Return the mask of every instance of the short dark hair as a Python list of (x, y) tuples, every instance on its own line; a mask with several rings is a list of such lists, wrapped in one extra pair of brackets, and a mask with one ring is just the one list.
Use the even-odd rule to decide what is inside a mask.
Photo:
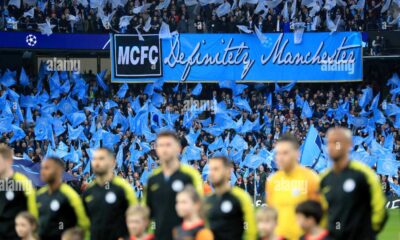
[(278, 140), (277, 143), (284, 142), (288, 142), (292, 144), (295, 148), (295, 149), (299, 149), (299, 143), (296, 137), (293, 135), (289, 133), (286, 133), (282, 135), (281, 136)]
[(220, 155), (215, 155), (211, 157), (210, 160), (218, 160), (222, 162), (225, 167), (230, 167), (232, 166), (230, 161), (226, 156)]
[(316, 224), (319, 224), (321, 220), (323, 215), (323, 211), (322, 207), (320, 203), (314, 200), (308, 200), (301, 203), (297, 206), (295, 211), (299, 214), (303, 214), (306, 218), (312, 218), (315, 220)]
[(161, 131), (159, 134), (158, 132), (157, 139), (163, 137), (168, 137), (173, 138), (176, 142), (180, 143), (180, 139), (176, 132), (175, 131), (165, 130), (166, 131)]
[(66, 169), (64, 168), (66, 167), (64, 161), (60, 158), (56, 156), (49, 156), (44, 160), (48, 161), (52, 161), (62, 168), (62, 169)]
[(113, 150), (107, 147), (100, 147), (96, 149), (96, 151), (101, 150), (99, 151), (104, 151), (113, 158), (115, 157), (114, 152)]

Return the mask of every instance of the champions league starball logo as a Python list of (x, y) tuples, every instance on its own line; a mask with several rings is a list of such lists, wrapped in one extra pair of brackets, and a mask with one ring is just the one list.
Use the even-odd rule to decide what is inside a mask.
[(28, 45), (28, 46), (32, 47), (36, 45), (37, 41), (37, 40), (36, 36), (35, 36), (31, 34), (30, 34), (26, 36), (26, 42)]

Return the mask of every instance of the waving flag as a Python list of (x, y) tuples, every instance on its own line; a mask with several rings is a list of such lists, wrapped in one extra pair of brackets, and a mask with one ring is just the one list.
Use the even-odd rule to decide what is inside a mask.
[(310, 106), (309, 107), (308, 101), (304, 101), (303, 107), (302, 108), (301, 117), (304, 118), (311, 118), (313, 114), (313, 111)]
[(20, 75), (19, 82), (22, 86), (28, 86), (30, 83), (29, 77), (27, 75), (23, 67), (22, 67)]
[(305, 166), (309, 166), (310, 167), (314, 165), (315, 163), (323, 153), (322, 146), (322, 141), (320, 137), (316, 128), (312, 125), (309, 130), (306, 137), (303, 147), (300, 160), (300, 163)]

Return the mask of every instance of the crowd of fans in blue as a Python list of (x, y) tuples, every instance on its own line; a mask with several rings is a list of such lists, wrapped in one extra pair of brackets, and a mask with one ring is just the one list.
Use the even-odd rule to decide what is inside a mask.
[[(39, 163), (47, 155), (57, 155), (67, 163), (67, 171), (77, 178), (71, 183), (80, 192), (93, 178), (90, 167), (91, 151), (101, 145), (115, 150), (117, 162), (115, 173), (127, 179), (135, 189), (138, 197), (142, 196), (143, 185), (151, 171), (159, 165), (154, 149), (154, 141), (157, 132), (167, 129), (174, 129), (181, 138), (183, 149), (181, 160), (190, 164), (201, 172), (207, 185), (207, 158), (215, 154), (228, 155), (235, 163), (231, 183), (243, 188), (253, 196), (264, 196), (265, 182), (269, 175), (276, 170), (273, 158), (273, 147), (280, 135), (286, 132), (292, 132), (303, 145), (312, 127), (319, 132), (319, 154), (314, 158), (319, 162), (308, 165), (320, 173), (329, 164), (324, 149), (324, 139), (327, 129), (333, 126), (348, 126), (354, 133), (352, 158), (360, 160), (376, 169), (382, 180), (383, 188), (387, 195), (399, 195), (400, 155), (400, 79), (393, 69), (379, 73), (372, 71), (368, 73), (368, 78), (364, 83), (320, 84), (316, 85), (296, 83), (282, 84), (241, 84), (227, 81), (216, 84), (176, 84), (157, 82), (150, 84), (110, 84), (106, 79), (106, 71), (98, 73), (48, 72), (44, 63), (37, 74), (31, 75), (21, 68), (17, 71), (5, 70), (1, 75), (0, 122), (1, 140), (14, 148), (15, 156)], [(387, 86), (374, 80), (379, 78), (387, 80)]]
[(359, 31), (397, 29), (400, 25), (400, 1), (366, 0), (329, 0), (325, 1), (319, 0), (275, 0), (269, 1), (239, 0), (184, 0), (145, 1), (135, 0), (109, 0), (105, 1), (95, 0), (0, 0), (0, 29), (8, 31), (38, 31), (38, 25), (47, 21), (54, 26), (53, 32), (70, 33), (92, 33), (119, 32), (136, 33), (136, 30), (141, 32), (158, 33), (163, 22), (168, 24), (172, 32), (176, 30), (180, 33), (234, 33), (242, 31), (236, 26), (245, 26), (247, 30), (253, 31), (255, 26), (263, 32), (286, 32), (293, 31), (296, 22), (305, 22), (305, 31), (334, 31)]

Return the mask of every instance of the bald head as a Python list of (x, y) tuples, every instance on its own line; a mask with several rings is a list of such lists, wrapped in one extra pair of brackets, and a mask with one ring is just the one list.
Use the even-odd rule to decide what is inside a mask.
[(340, 127), (336, 127), (328, 130), (327, 135), (327, 142), (328, 152), (330, 156), (331, 159), (336, 162), (347, 157), (348, 154), (352, 145), (352, 134), (350, 130), (346, 128)]

